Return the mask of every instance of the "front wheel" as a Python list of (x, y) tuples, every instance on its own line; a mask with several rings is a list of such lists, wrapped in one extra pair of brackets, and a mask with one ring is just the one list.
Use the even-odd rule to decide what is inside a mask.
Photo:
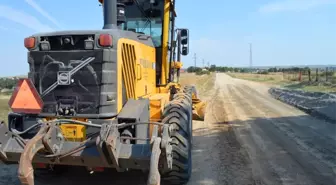
[(162, 122), (169, 125), (173, 126), (174, 129), (169, 133), (172, 139), (172, 147), (173, 167), (171, 171), (166, 172), (162, 174), (162, 178), (167, 184), (178, 185), (182, 185), (186, 184), (189, 180), (191, 176), (192, 166), (191, 144), (192, 134), (191, 126), (192, 122), (191, 117), (192, 117), (191, 106), (191, 95), (185, 94), (188, 96), (178, 96), (179, 92), (170, 103), (166, 107), (163, 114), (164, 118)]

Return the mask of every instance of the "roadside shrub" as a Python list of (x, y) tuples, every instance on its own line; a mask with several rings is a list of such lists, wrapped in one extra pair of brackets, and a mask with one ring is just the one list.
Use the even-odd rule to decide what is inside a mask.
[(267, 71), (258, 71), (257, 74), (269, 74), (269, 72)]
[(204, 75), (205, 74), (209, 75), (210, 73), (210, 71), (198, 71), (194, 74), (199, 75)]

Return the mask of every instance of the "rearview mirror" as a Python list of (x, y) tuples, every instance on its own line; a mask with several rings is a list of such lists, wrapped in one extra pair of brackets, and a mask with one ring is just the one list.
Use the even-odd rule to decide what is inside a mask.
[(187, 46), (183, 46), (182, 49), (182, 55), (186, 56), (187, 54), (188, 56), (189, 51), (189, 47)]
[(181, 44), (183, 45), (187, 45), (189, 40), (189, 30), (187, 29), (180, 29), (181, 40)]

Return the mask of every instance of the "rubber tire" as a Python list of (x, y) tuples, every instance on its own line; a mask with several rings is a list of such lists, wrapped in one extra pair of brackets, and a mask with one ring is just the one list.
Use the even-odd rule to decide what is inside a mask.
[[(192, 105), (192, 94), (196, 94), (195, 95), (198, 99), (198, 93), (195, 86), (193, 85), (188, 85), (190, 86), (185, 86), (184, 88), (184, 92), (190, 96), (191, 100), (191, 107)], [(190, 129), (191, 134), (193, 129), (192, 116), (192, 106), (191, 108), (191, 115), (190, 115), (191, 117), (190, 118), (191, 120)], [(191, 137), (191, 144), (193, 147), (193, 137)]]
[[(188, 100), (185, 102), (183, 107), (179, 107), (175, 105), (171, 106), (168, 105), (165, 109), (164, 114), (164, 118), (162, 122), (166, 124), (175, 124), (180, 129), (174, 130), (170, 133), (173, 141), (172, 144), (173, 166), (172, 170), (162, 174), (162, 178), (165, 184), (176, 185), (182, 185), (186, 184), (189, 180), (191, 176), (192, 166), (192, 159), (191, 150), (192, 146), (191, 144), (192, 132), (191, 128), (189, 124), (191, 123), (190, 119), (192, 115), (190, 115), (191, 106), (191, 102)], [(183, 102), (178, 100), (176, 101)]]

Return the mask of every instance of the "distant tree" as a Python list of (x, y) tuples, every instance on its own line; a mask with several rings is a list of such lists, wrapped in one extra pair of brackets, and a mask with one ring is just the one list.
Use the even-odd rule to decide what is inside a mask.
[(266, 71), (271, 72), (278, 72), (278, 70), (275, 66), (274, 68), (270, 68)]
[(7, 89), (12, 89), (17, 83), (18, 79), (14, 78), (0, 78), (0, 88), (2, 89), (6, 88)]
[(209, 69), (210, 72), (214, 72), (218, 70), (216, 66), (217, 65), (211, 65)]
[(190, 73), (192, 73), (202, 71), (202, 69), (198, 67), (191, 66), (187, 68), (187, 72)]

